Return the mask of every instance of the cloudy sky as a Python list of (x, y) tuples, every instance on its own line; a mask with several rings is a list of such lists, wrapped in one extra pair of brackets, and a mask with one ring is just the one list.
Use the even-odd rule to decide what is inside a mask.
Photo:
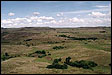
[(1, 27), (7, 28), (11, 28), (28, 27), (90, 27), (103, 26), (110, 27), (111, 25), (111, 1), (2, 1), (1, 4)]

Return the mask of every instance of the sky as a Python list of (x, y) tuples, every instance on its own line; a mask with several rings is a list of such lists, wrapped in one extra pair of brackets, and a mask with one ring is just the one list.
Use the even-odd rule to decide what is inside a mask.
[(1, 27), (8, 28), (12, 28), (29, 27), (49, 27), (58, 28), (71, 27), (69, 28), (76, 27), (93, 27), (102, 26), (111, 27), (111, 1), (1, 1)]

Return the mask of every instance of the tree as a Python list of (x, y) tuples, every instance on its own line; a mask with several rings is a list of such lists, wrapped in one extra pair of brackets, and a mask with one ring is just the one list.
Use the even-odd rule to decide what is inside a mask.
[(45, 54), (46, 54), (46, 52), (44, 50), (40, 53)]
[(5, 56), (9, 56), (7, 52), (6, 51)]
[(65, 63), (69, 63), (71, 58), (72, 57), (68, 57), (67, 56), (66, 61)]

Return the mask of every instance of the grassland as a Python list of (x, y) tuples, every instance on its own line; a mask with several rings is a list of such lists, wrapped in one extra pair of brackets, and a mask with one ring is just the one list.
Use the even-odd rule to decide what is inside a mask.
[[(8, 59), (4, 61), (1, 61), (1, 73), (4, 74), (111, 74), (111, 68), (109, 65), (111, 62), (111, 28), (109, 27), (103, 27), (85, 28), (42, 28), (35, 28), (31, 27), (27, 28), (10, 28), (6, 29), (2, 28), (1, 31), (1, 55), (2, 55), (7, 52), (10, 56), (13, 56), (13, 58)], [(88, 60), (96, 62), (98, 65), (98, 66), (93, 68), (93, 70), (86, 69), (68, 66), (68, 69), (50, 69), (46, 68), (48, 64), (49, 65), (52, 64), (53, 60), (57, 58), (62, 58), (61, 64), (62, 63), (64, 62), (66, 57), (67, 57), (70, 56), (72, 61), (79, 60)], [(45, 50), (46, 52), (51, 54), (52, 55), (48, 55), (42, 58), (38, 58), (37, 56), (33, 57), (29, 57), (28, 55), (38, 50)], [(69, 37), (82, 38), (98, 38), (95, 40), (91, 40), (93, 39), (87, 40), (74, 40), (69, 38)], [(61, 46), (65, 48), (55, 50), (55, 49), (52, 48), (56, 46)], [(68, 37), (60, 37), (60, 35), (65, 35)], [(103, 32), (100, 31), (105, 31)]]

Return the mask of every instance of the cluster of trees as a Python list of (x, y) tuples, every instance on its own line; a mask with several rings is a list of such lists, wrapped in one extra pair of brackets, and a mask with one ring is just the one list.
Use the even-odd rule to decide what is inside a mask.
[(26, 41), (31, 41), (33, 39), (25, 39), (27, 40), (23, 40)]
[(96, 37), (88, 38), (81, 38), (71, 37), (67, 37), (73, 40), (96, 40), (97, 38)]
[(23, 42), (25, 41), (21, 42), (17, 42), (18, 45), (24, 45), (28, 47), (33, 46), (37, 45), (36, 44), (32, 43), (27, 43), (27, 41)]
[(10, 56), (9, 55), (7, 52), (2, 55), (1, 56), (1, 60), (4, 61), (10, 58), (13, 58)]
[(59, 43), (59, 42), (48, 41), (47, 43), (52, 44)]
[(11, 58), (17, 57), (21, 56), (16, 54), (17, 55), (10, 55), (6, 52), (2, 55), (1, 56), (1, 61), (4, 61)]
[(69, 37), (67, 36), (63, 34), (64, 35), (59, 35), (59, 37)]
[(43, 51), (37, 51), (34, 53), (42, 54), (46, 54), (46, 51), (42, 50)]
[(96, 62), (83, 60), (71, 62), (70, 63), (71, 57), (67, 57), (65, 62), (63, 62), (71, 66), (75, 67), (79, 67), (80, 68), (81, 67), (85, 69), (92, 69), (92, 67), (96, 67), (98, 65), (95, 63)]
[[(38, 51), (40, 50), (36, 51), (35, 52), (28, 55), (29, 57), (33, 57), (38, 56), (38, 58), (40, 58), (44, 57), (48, 55), (51, 55), (51, 53), (47, 52), (44, 50), (42, 50)], [(35, 56), (35, 54), (36, 54), (36, 55)]]
[(101, 33), (105, 33), (107, 31), (98, 31)]
[(59, 49), (63, 49), (65, 47), (61, 46), (55, 46), (52, 48), (56, 50)]
[(67, 36), (63, 34), (64, 35), (59, 35), (59, 37), (66, 37), (73, 40), (96, 40), (97, 38), (96, 37), (86, 38), (79, 38)]
[(63, 59), (59, 58), (60, 59), (54, 59), (54, 60), (52, 64), (53, 65), (48, 65), (47, 68), (51, 68), (62, 69), (67, 69), (68, 68), (67, 64), (68, 65), (75, 67), (87, 69), (89, 69), (93, 70), (92, 67), (96, 67), (98, 65), (95, 63), (96, 62), (83, 60), (71, 62), (70, 59), (71, 61), (71, 57), (67, 57), (63, 65), (61, 65), (57, 62), (59, 62)]
[(52, 69), (50, 68), (62, 69), (67, 69), (69, 67), (65, 64), (61, 65), (62, 64), (57, 63), (61, 61), (61, 58), (58, 59), (54, 59), (53, 63), (51, 64), (53, 65), (48, 65), (47, 68)]
[(41, 55), (38, 55), (38, 58), (41, 58), (46, 56), (46, 51), (42, 50), (43, 51), (38, 51), (34, 52)]
[(43, 55), (39, 55), (38, 58), (41, 58), (46, 56), (46, 54), (41, 54)]

